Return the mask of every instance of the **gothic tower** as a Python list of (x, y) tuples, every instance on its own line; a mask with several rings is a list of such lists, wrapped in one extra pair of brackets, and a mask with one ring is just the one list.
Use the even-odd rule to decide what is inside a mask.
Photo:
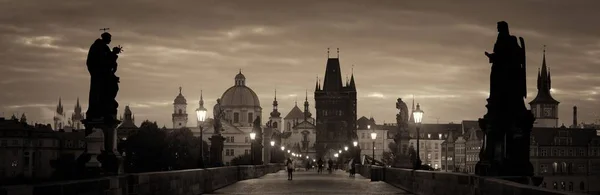
[(53, 119), (54, 121), (54, 130), (58, 131), (59, 130), (64, 128), (64, 122), (65, 116), (64, 112), (61, 98), (59, 96), (59, 102), (56, 108), (55, 115)]
[(306, 121), (314, 124), (314, 121), (307, 121), (311, 118), (312, 114), (310, 112), (309, 107), (309, 103), (307, 97), (307, 90), (305, 95), (304, 110), (304, 121)]
[(182, 128), (187, 126), (188, 116), (186, 109), (187, 111), (187, 102), (185, 98), (182, 94), (182, 89), (183, 88), (179, 87), (179, 93), (177, 97), (175, 99), (173, 104), (174, 106), (174, 112), (172, 115), (173, 128), (176, 129)]
[(353, 73), (349, 84), (343, 86), (340, 67), (339, 56), (339, 48), (338, 51), (338, 57), (334, 58), (328, 57), (325, 74), (323, 81), (322, 86), (318, 83), (315, 91), (316, 127), (316, 148), (318, 157), (324, 157), (329, 152), (333, 150), (337, 151), (347, 145), (351, 145), (353, 140), (358, 138), (356, 137), (357, 103), (357, 93)]
[(533, 127), (558, 127), (558, 108), (559, 102), (551, 96), (551, 77), (546, 64), (545, 51), (545, 47), (543, 53), (543, 57), (542, 68), (538, 72), (537, 82), (537, 86), (538, 92), (536, 97), (530, 102), (531, 110), (536, 119)]
[(278, 103), (276, 97), (276, 89), (275, 91), (275, 96), (273, 102), (273, 109), (271, 113), (270, 112), (269, 122), (268, 122), (273, 130), (273, 131), (282, 132), (283, 126), (281, 115), (281, 114), (278, 110)]
[(80, 105), (79, 98), (77, 98), (77, 101), (74, 109), (74, 113), (72, 115), (71, 120), (73, 128), (79, 130), (84, 128), (84, 127), (81, 121), (85, 118), (84, 117), (82, 113), (82, 109)]

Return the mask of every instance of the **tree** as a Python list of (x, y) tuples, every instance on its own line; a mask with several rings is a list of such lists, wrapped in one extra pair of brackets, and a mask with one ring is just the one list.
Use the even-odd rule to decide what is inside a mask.
[(167, 150), (167, 154), (169, 161), (169, 167), (176, 170), (181, 169), (185, 169), (198, 168), (199, 165), (201, 144), (205, 144), (204, 151), (204, 155), (208, 154), (208, 145), (204, 142), (198, 138), (193, 136), (193, 132), (187, 128), (183, 128), (174, 130), (167, 135), (166, 140), (168, 144)]
[(384, 151), (386, 152), (383, 152), (382, 157), (382, 162), (387, 165), (392, 165), (394, 164), (396, 155), (392, 152), (388, 151)]
[(126, 166), (125, 167), (127, 172), (144, 172), (168, 170), (168, 159), (166, 155), (168, 145), (166, 141), (166, 132), (160, 130), (155, 122), (146, 121), (141, 124), (138, 132), (128, 137), (127, 141), (124, 144)]

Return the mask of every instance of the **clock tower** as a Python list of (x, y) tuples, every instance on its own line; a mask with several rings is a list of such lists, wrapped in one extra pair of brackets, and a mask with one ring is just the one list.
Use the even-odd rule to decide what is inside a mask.
[(538, 70), (537, 85), (538, 92), (535, 98), (530, 102), (531, 110), (536, 119), (533, 127), (558, 127), (558, 108), (559, 102), (552, 97), (550, 92), (551, 86), (551, 80), (550, 73), (547, 68), (545, 56), (545, 48), (544, 50), (542, 68)]

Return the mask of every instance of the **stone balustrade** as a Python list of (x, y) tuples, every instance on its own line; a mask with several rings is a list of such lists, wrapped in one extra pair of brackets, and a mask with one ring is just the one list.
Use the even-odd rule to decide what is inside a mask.
[[(365, 165), (356, 165), (357, 173), (374, 181), (382, 181), (411, 192), (415, 194), (424, 195), (453, 195), (457, 194), (466, 195), (582, 195), (579, 193), (575, 193), (555, 191), (534, 186), (521, 184), (504, 179), (488, 177), (483, 177), (469, 174), (418, 170), (385, 167)], [(528, 177), (520, 177), (525, 179)]]
[(269, 173), (273, 173), (283, 169), (284, 165), (274, 164), (252, 166), (252, 165), (199, 169), (179, 170), (175, 171), (155, 172), (128, 174), (116, 176), (91, 179), (70, 181), (55, 182), (35, 185), (0, 186), (0, 195), (46, 195), (50, 194), (63, 195), (162, 195), (166, 194), (171, 195), (196, 195), (205, 193), (209, 193), (242, 180), (248, 179), (257, 178)]

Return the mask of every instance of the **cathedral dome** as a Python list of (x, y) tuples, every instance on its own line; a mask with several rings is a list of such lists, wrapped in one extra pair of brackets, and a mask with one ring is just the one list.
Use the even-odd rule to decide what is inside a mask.
[(226, 90), (221, 97), (222, 106), (251, 107), (260, 107), (260, 102), (258, 97), (254, 91), (250, 88), (245, 85), (245, 77), (241, 72), (235, 76), (235, 85)]
[(180, 89), (179, 95), (175, 98), (174, 103), (175, 104), (187, 104), (187, 102), (185, 98), (182, 94), (181, 92), (182, 88), (180, 86), (179, 91)]

